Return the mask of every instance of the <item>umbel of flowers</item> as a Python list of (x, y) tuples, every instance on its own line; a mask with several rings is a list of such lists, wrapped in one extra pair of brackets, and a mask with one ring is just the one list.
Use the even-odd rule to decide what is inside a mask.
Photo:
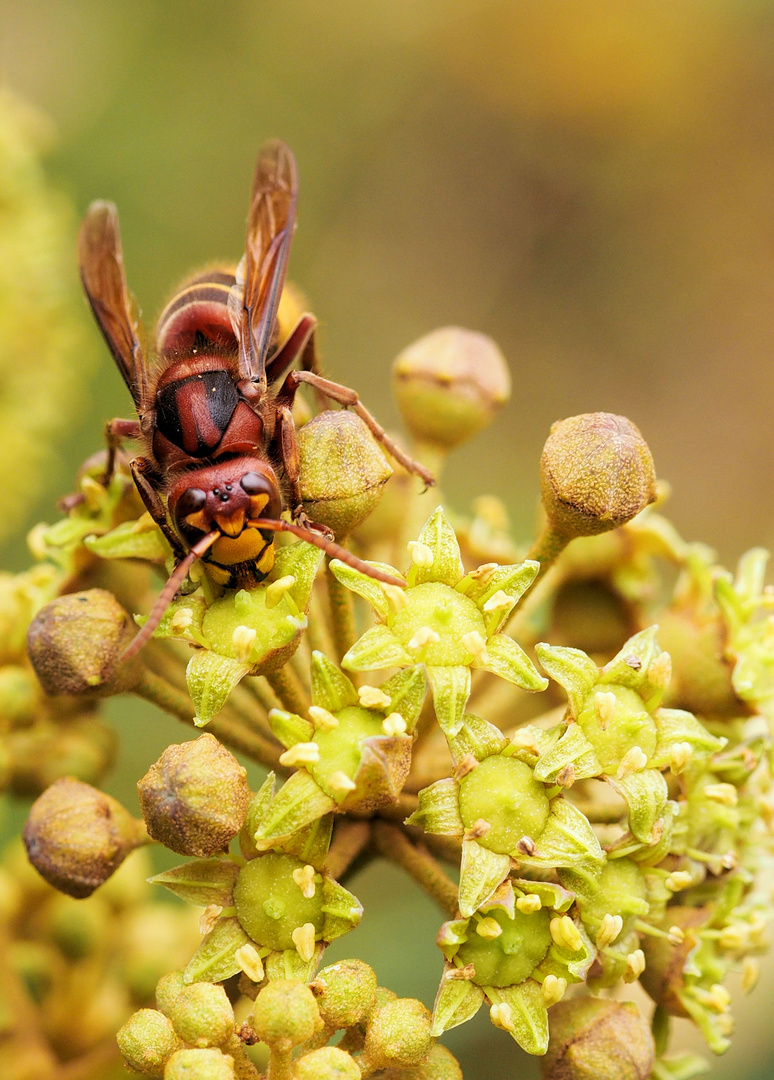
[[(391, 468), (363, 424), (327, 411), (301, 430), (305, 508), (398, 584), (385, 584), (307, 544), (278, 538), (274, 569), (252, 589), (224, 590), (196, 563), (143, 653), (127, 665), (121, 655), (173, 563), (169, 546), (142, 507), (123, 461), (106, 485), (103, 458), (84, 466), (59, 522), (32, 531), (33, 569), (0, 578), (0, 779), (8, 792), (37, 796), (23, 833), (28, 857), (39, 873), (17, 904), (0, 905), (1, 933), (30, 945), (52, 887), (96, 905), (156, 843), (185, 859), (152, 879), (201, 911), (199, 940), (144, 979), (114, 1023), (122, 1057), (136, 1073), (165, 1080), (460, 1079), (460, 1067), (436, 1039), (487, 1006), (492, 1023), (541, 1060), (548, 1080), (596, 1077), (687, 1080), (700, 1068), (695, 1056), (670, 1053), (670, 1017), (690, 1017), (717, 1054), (728, 1046), (732, 1026), (726, 976), (736, 970), (751, 990), (770, 917), (770, 768), (774, 657), (764, 552), (751, 551), (730, 576), (705, 547), (684, 543), (661, 515), (652, 459), (640, 432), (627, 419), (596, 412), (554, 424), (541, 463), (545, 526), (529, 549), (510, 535), (504, 507), (491, 497), (478, 501), (471, 519), (452, 515), (436, 492), (420, 493), (407, 475)], [(446, 453), (489, 420), (508, 392), (507, 370), (495, 345), (480, 335), (447, 327), (404, 351), (395, 367), (399, 394), (417, 454), (441, 471)], [(325, 964), (325, 950), (358, 924), (364, 911), (350, 888), (355, 870), (379, 857), (407, 872), (441, 907), (439, 986), (432, 1012), (415, 998), (397, 999), (358, 958)], [(116, 748), (100, 716), (103, 699), (118, 693), (145, 699), (203, 735), (171, 744), (138, 782), (141, 820), (97, 788)], [(77, 965), (88, 934), (64, 920), (67, 960), (45, 948), (13, 948), (4, 959), (9, 984), (33, 987), (37, 997), (8, 1021), (17, 1062), (24, 1060), (26, 1032), (63, 1039), (49, 985), (61, 998), (62, 964)], [(610, 998), (636, 982), (651, 996), (651, 1012)], [(79, 1048), (92, 1051), (85, 1019), (76, 1019)], [(581, 583), (593, 616), (572, 606)], [(264, 769), (254, 782), (245, 763)]]

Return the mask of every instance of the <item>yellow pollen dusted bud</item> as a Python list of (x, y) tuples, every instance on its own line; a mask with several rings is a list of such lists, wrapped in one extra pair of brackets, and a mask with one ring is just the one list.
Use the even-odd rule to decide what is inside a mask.
[(265, 976), (264, 967), (257, 949), (252, 944), (245, 944), (236, 950), (235, 955), (235, 959), (244, 973), (253, 982), (257, 983), (262, 982)]
[(583, 946), (583, 942), (577, 927), (571, 918), (565, 915), (551, 920), (549, 926), (551, 935), (557, 946), (572, 952), (579, 952)]
[(315, 728), (321, 731), (329, 731), (338, 727), (339, 723), (338, 719), (326, 709), (320, 706), (311, 705), (308, 710), (309, 716)]
[(282, 765), (289, 766), (302, 766), (310, 764), (317, 764), (320, 759), (320, 752), (318, 744), (313, 742), (301, 742), (296, 744), (281, 755), (279, 760)]
[(622, 931), (623, 925), (623, 918), (619, 915), (613, 915), (607, 912), (603, 918), (596, 936), (596, 944), (599, 949), (602, 949), (616, 940)]
[(493, 1025), (502, 1030), (510, 1032), (515, 1030), (512, 1011), (510, 1005), (505, 1002), (501, 1002), (492, 1005), (490, 1009), (490, 1018)]
[(399, 713), (395, 712), (385, 718), (382, 723), (382, 728), (386, 735), (393, 737), (405, 734), (407, 729), (406, 721)]
[(413, 540), (408, 542), (407, 546), (413, 563), (420, 568), (428, 568), (432, 566), (434, 561), (434, 554), (432, 548), (420, 541)]
[(644, 953), (642, 949), (637, 949), (627, 955), (626, 960), (626, 968), (623, 976), (623, 980), (628, 983), (636, 981), (645, 970), (646, 963)]
[(374, 687), (365, 685), (358, 688), (358, 697), (360, 705), (364, 708), (371, 709), (384, 709), (389, 708), (391, 701), (390, 697), (384, 693), (381, 689)]
[(312, 866), (308, 864), (300, 868), (293, 870), (292, 875), (293, 879), (300, 889), (304, 897), (308, 899), (315, 895), (316, 888), (314, 879), (316, 871)]
[(542, 906), (542, 902), (539, 895), (532, 893), (516, 898), (516, 906), (518, 910), (524, 914), (530, 914), (541, 910)]
[(291, 937), (298, 953), (302, 960), (306, 962), (310, 962), (314, 956), (315, 948), (315, 928), (313, 923), (307, 923), (293, 931)]

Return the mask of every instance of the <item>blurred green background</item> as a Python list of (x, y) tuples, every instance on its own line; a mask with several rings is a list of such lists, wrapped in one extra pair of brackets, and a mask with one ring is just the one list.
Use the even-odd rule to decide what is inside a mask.
[[(730, 564), (750, 545), (774, 545), (772, 403), (774, 396), (774, 4), (769, 0), (329, 0), (133, 1), (103, 0), (5, 0), (0, 6), (1, 82), (49, 115), (58, 134), (46, 157), (47, 175), (81, 214), (93, 197), (111, 198), (119, 205), (129, 281), (150, 323), (177, 281), (199, 263), (240, 257), (252, 166), (261, 141), (276, 134), (290, 143), (298, 159), (302, 193), (290, 271), (321, 321), (323, 358), (329, 375), (356, 387), (388, 426), (398, 422), (388, 389), (390, 360), (409, 341), (441, 324), (456, 323), (487, 332), (500, 343), (515, 377), (514, 399), (490, 430), (452, 456), (446, 486), (459, 509), (485, 487), (506, 501), (519, 538), (530, 537), (538, 499), (537, 462), (551, 421), (595, 408), (624, 413), (638, 424), (651, 445), (660, 475), (674, 486), (669, 512), (686, 539), (704, 539)], [(70, 393), (77, 404), (36, 489), (4, 509), (16, 533), (3, 552), (6, 567), (26, 566), (23, 532), (36, 520), (55, 518), (54, 499), (70, 488), (77, 463), (100, 444), (103, 421), (128, 412), (128, 395), (82, 304), (84, 348), (94, 350), (88, 377), (74, 370)], [(410, 885), (399, 894), (375, 874), (354, 885), (365, 901), (396, 897), (379, 921), (370, 915), (343, 951), (360, 949), (391, 988), (431, 1000), (441, 963), (432, 941), (438, 921), (429, 904), (409, 907)], [(506, 1038), (480, 1018), (450, 1038), (469, 1078), (525, 1075)], [(741, 1013), (735, 1048), (715, 1067), (717, 1076), (774, 1076), (761, 1019), (768, 991), (763, 987)], [(125, 795), (163, 745), (180, 732), (131, 706), (123, 708), (135, 732), (113, 789)], [(52, 392), (29, 358), (29, 400)]]

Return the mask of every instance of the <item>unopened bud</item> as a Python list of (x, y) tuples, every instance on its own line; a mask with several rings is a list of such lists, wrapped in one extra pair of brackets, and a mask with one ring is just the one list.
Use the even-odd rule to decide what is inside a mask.
[(546, 513), (556, 533), (567, 538), (592, 535), (619, 527), (629, 521), (656, 498), (656, 477), (651, 453), (639, 430), (627, 418), (607, 413), (591, 413), (568, 418), (553, 425), (541, 459), (541, 488)]
[(364, 1051), (365, 1059), (372, 1068), (404, 1068), (418, 1064), (426, 1058), (432, 1044), (430, 1013), (420, 1001), (410, 998), (400, 998), (386, 1003), (372, 1013), (367, 1023)]
[(170, 1020), (162, 1013), (153, 1009), (142, 1009), (132, 1015), (116, 1034), (119, 1051), (128, 1065), (139, 1073), (154, 1078), (163, 1078), (165, 1063), (181, 1044)]
[(331, 1078), (338, 1080), (360, 1080), (362, 1074), (360, 1068), (347, 1052), (337, 1047), (327, 1046), (312, 1051), (296, 1060), (293, 1067), (293, 1080), (327, 1080)]
[(179, 854), (206, 857), (225, 850), (244, 822), (250, 799), (250, 793), (245, 770), (231, 753), (212, 735), (205, 733), (195, 740), (170, 746), (137, 784), (142, 811), (148, 831), (153, 838)]
[(376, 998), (376, 976), (372, 968), (360, 960), (352, 959), (338, 962), (321, 970), (310, 987), (317, 1000), (321, 1016), (326, 1025), (334, 1029), (349, 1028), (363, 1021), (373, 1008)]
[(235, 1075), (233, 1058), (216, 1048), (190, 1048), (176, 1051), (168, 1060), (163, 1075), (165, 1080), (234, 1080)]
[(270, 1046), (281, 1044), (296, 1046), (308, 1041), (315, 1032), (320, 1022), (320, 1014), (314, 995), (307, 985), (293, 980), (278, 979), (271, 982), (259, 992), (255, 1000), (252, 1011), (251, 1024), (259, 1038)]
[(506, 363), (497, 345), (485, 335), (456, 327), (446, 327), (435, 330), (409, 346), (397, 357), (393, 366), (393, 387), (403, 420), (410, 432), (421, 442), (429, 442), (450, 449), (466, 440), (490, 422), (496, 411), (510, 397), (510, 377)]
[(183, 988), (175, 999), (168, 1014), (176, 1032), (190, 1047), (212, 1047), (223, 1046), (234, 1032), (234, 1011), (223, 987), (207, 982), (196, 982)]
[(100, 695), (117, 694), (131, 689), (138, 681), (142, 662), (136, 658), (125, 664), (118, 664), (122, 653), (132, 639), (136, 630), (127, 614), (112, 594), (102, 589), (91, 590), (61, 596), (43, 607), (32, 621), (28, 631), (28, 652), (34, 669), (46, 693), (53, 695), (95, 694)]
[(353, 413), (345, 410), (322, 412), (303, 426), (297, 434), (302, 502), (306, 512), (312, 520), (326, 526), (338, 537), (346, 536), (374, 510), (381, 497), (383, 486), (392, 474), (392, 469), (375, 439), (362, 419)]
[(550, 1015), (550, 1038), (548, 1052), (538, 1061), (543, 1080), (649, 1080), (654, 1061), (654, 1045), (649, 1026), (633, 1002), (621, 1003), (587, 996), (562, 1001), (552, 1007)]
[(47, 789), (33, 804), (23, 831), (23, 837), (29, 859), (44, 879), (59, 890), (77, 898), (87, 897), (109, 878), (132, 850), (148, 840), (142, 823), (131, 816), (118, 801), (89, 785), (70, 778), (63, 778)]

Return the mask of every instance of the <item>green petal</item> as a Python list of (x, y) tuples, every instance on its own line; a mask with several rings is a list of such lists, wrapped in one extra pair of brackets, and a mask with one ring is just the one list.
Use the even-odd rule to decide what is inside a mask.
[(288, 778), (274, 797), (254, 835), (256, 847), (260, 850), (267, 850), (293, 835), (294, 833), (336, 809), (336, 803), (324, 794), (310, 774), (304, 769), (300, 769)]
[(600, 673), (599, 682), (605, 684), (615, 684), (641, 691), (647, 680), (647, 670), (662, 651), (656, 641), (658, 626), (654, 625), (630, 637), (616, 656), (604, 666)]
[[(539, 562), (528, 560), (520, 564), (494, 567), (487, 571), (475, 571), (464, 578), (457, 588), (475, 602), (484, 616), (489, 636), (497, 633), (508, 619), (513, 608), (535, 579), (539, 570)], [(485, 605), (498, 591), (506, 594), (512, 601), (510, 607), (498, 607), (491, 611), (485, 611)]]
[(561, 646), (553, 646), (542, 643), (536, 646), (536, 652), (543, 668), (564, 689), (567, 694), (573, 716), (577, 718), (581, 711), (585, 700), (591, 688), (599, 679), (599, 668), (582, 650)]
[(308, 721), (297, 715), (275, 707), (268, 713), (268, 719), (273, 733), (280, 743), (288, 749), (297, 743), (311, 741), (314, 734), (314, 726)]
[(149, 528), (139, 527), (141, 521), (125, 521), (109, 532), (99, 537), (92, 536), (84, 538), (84, 546), (90, 551), (102, 558), (128, 558), (141, 559), (163, 564), (172, 553), (169, 545), (158, 527), (154, 524)]
[(254, 858), (259, 853), (254, 841), (254, 835), (268, 810), (274, 795), (276, 778), (274, 773), (270, 772), (259, 790), (253, 797), (250, 803), (245, 821), (239, 833), (239, 843), (241, 852), (247, 859)]
[(357, 898), (331, 877), (323, 876), (323, 910), (325, 917), (323, 928), (323, 940), (330, 942), (352, 929), (359, 924), (363, 914), (363, 907)]
[(742, 555), (738, 562), (734, 582), (734, 590), (738, 597), (750, 608), (754, 607), (760, 602), (765, 584), (766, 567), (770, 557), (769, 552), (763, 548), (753, 548)]
[(226, 859), (195, 859), (190, 862), (173, 867), (149, 879), (153, 883), (161, 884), (186, 902), (204, 907), (215, 904), (225, 908), (233, 904), (233, 888), (240, 868), (235, 863)]
[(234, 955), (238, 949), (247, 944), (255, 945), (242, 928), (236, 917), (218, 919), (213, 928), (205, 937), (184, 971), (184, 982), (188, 984), (198, 981), (220, 982), (240, 972), (241, 968)]
[(538, 672), (524, 650), (511, 638), (503, 634), (497, 634), (486, 641), (487, 660), (476, 664), (476, 666), (488, 671), (524, 689), (532, 691), (541, 691), (547, 688), (548, 680)]
[(354, 706), (358, 704), (358, 695), (352, 683), (322, 652), (315, 650), (312, 654), (311, 674), (312, 678), (312, 698), (315, 705), (324, 708), (333, 713), (348, 706)]
[(657, 744), (653, 757), (653, 763), (661, 768), (669, 763), (671, 746), (677, 742), (688, 742), (695, 752), (709, 754), (719, 752), (727, 743), (727, 739), (711, 735), (704, 725), (689, 712), (677, 709), (662, 708), (658, 709), (654, 715), (657, 733)]
[(321, 942), (316, 945), (313, 957), (310, 961), (304, 961), (295, 949), (271, 951), (265, 958), (264, 965), (268, 981), (285, 980), (307, 983), (313, 979), (324, 955), (325, 944)]
[(571, 891), (558, 884), (528, 879), (512, 879), (512, 885), (523, 894), (535, 894), (539, 896), (543, 907), (548, 907), (560, 913), (567, 911), (575, 900), (575, 894)]
[(359, 671), (376, 670), (388, 667), (398, 667), (413, 666), (413, 658), (403, 648), (387, 626), (382, 624), (369, 628), (365, 633), (348, 651), (342, 659), (342, 666), (348, 670)]
[(484, 991), (470, 980), (450, 977), (456, 969), (452, 969), (446, 973), (439, 986), (434, 1006), (431, 1034), (436, 1037), (449, 1030), (466, 1022), (476, 1015), (484, 1001)]
[(462, 844), (462, 852), (459, 889), (459, 910), (462, 917), (469, 917), (488, 900), (508, 875), (511, 867), (511, 857), (488, 850), (473, 840), (464, 840)]
[(399, 672), (384, 683), (380, 689), (390, 697), (391, 703), (387, 712), (398, 712), (406, 722), (408, 734), (412, 733), (421, 712), (425, 700), (427, 689), (427, 682), (424, 665), (415, 665)]
[(465, 708), (470, 695), (471, 681), (470, 668), (460, 666), (449, 666), (439, 667), (429, 666), (427, 670), (427, 676), (431, 687), (436, 715), (440, 726), (446, 735), (451, 737), (457, 734), (462, 726)]
[(294, 855), (305, 863), (311, 864), (317, 871), (323, 873), (328, 855), (333, 829), (334, 816), (332, 813), (317, 819), (305, 827), (297, 831), (286, 841), (281, 846), (282, 851), (288, 854)]
[(464, 830), (464, 825), (459, 810), (459, 790), (457, 782), (450, 777), (436, 782), (418, 793), (419, 804), (417, 810), (407, 819), (406, 824), (413, 825), (421, 828), (426, 832), (442, 835), (461, 836)]
[(540, 985), (534, 979), (528, 979), (518, 986), (501, 988), (489, 987), (484, 988), (485, 995), (492, 1004), (507, 1003), (510, 1007), (515, 1029), (509, 1033), (527, 1053), (540, 1056), (546, 1053), (548, 1046), (548, 1016)]
[(508, 740), (495, 725), (473, 714), (465, 713), (461, 727), (457, 734), (448, 740), (450, 750), (455, 766), (466, 756), (471, 755), (480, 761), (489, 756), (498, 754), (508, 746)]
[(195, 711), (194, 723), (198, 727), (204, 726), (214, 718), (226, 702), (231, 692), (250, 670), (250, 666), (238, 661), (204, 649), (195, 650), (185, 670), (188, 689)]
[(662, 774), (657, 769), (646, 769), (631, 774), (623, 779), (608, 778), (608, 782), (623, 798), (627, 803), (629, 818), (629, 828), (633, 835), (643, 844), (649, 844), (660, 838), (660, 833), (654, 833), (654, 827), (657, 821), (662, 818), (668, 797), (667, 783)]
[(454, 588), (464, 575), (459, 546), (455, 533), (444, 511), (443, 506), (439, 506), (425, 523), (418, 538), (418, 542), (430, 548), (433, 554), (433, 563), (426, 567), (413, 563), (407, 576), (408, 584), (412, 586), (426, 582), (440, 582)]
[(536, 841), (537, 849), (535, 856), (513, 855), (521, 864), (538, 868), (570, 867), (575, 869), (590, 863), (600, 869), (604, 862), (604, 856), (597, 837), (590, 823), (583, 813), (564, 798), (557, 798), (552, 801), (550, 814), (546, 826)]
[(277, 549), (274, 566), (271, 575), (271, 580), (275, 581), (287, 576), (293, 576), (296, 580), (288, 592), (300, 611), (304, 611), (308, 605), (317, 572), (324, 556), (323, 552), (314, 545), (301, 541)]
[(557, 743), (538, 759), (534, 772), (535, 778), (545, 783), (556, 783), (558, 774), (567, 766), (572, 766), (575, 781), (600, 775), (602, 769), (591, 744), (584, 734), (579, 724), (570, 724)]
[[(329, 565), (329, 569), (338, 580), (349, 589), (365, 599), (381, 619), (386, 620), (390, 610), (388, 601), (381, 582), (334, 558)], [(399, 572), (390, 566), (383, 564), (369, 563), (393, 576), (400, 578)]]

